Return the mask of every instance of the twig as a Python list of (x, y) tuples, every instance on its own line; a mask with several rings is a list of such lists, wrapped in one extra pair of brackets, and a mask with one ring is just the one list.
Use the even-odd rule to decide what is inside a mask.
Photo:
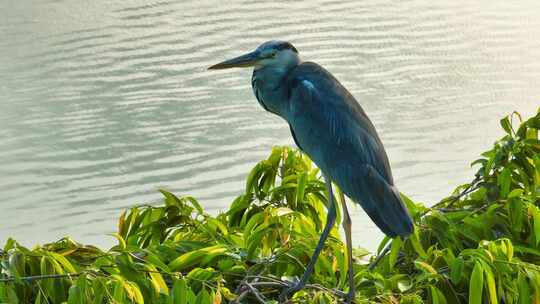
[(259, 279), (259, 280), (262, 279), (269, 280), (275, 283), (281, 284), (283, 286), (287, 286), (289, 285), (285, 282), (279, 279), (269, 276), (257, 275), (259, 276), (249, 275), (245, 277), (247, 278), (246, 279), (252, 278)]
[(46, 279), (67, 278), (69, 278), (81, 275), (85, 273), (86, 272), (79, 272), (81, 273), (76, 273), (56, 274), (45, 275), (31, 276), (21, 277), (17, 278), (13, 277), (4, 278), (0, 279), (0, 282), (11, 282), (19, 280), (28, 282), (41, 280)]
[(460, 194), (452, 196), (447, 199), (442, 201), (438, 204), (435, 205), (437, 205), (448, 202), (450, 203), (446, 206), (448, 207), (455, 203), (458, 200), (464, 196), (478, 189), (478, 184), (477, 184), (480, 180), (480, 175), (476, 175), (474, 180), (463, 190)]
[(268, 287), (285, 287), (288, 285), (284, 283), (272, 282), (254, 282), (249, 285), (253, 286)]
[[(449, 210), (448, 206), (449, 207), (452, 206), (452, 205), (464, 196), (478, 189), (479, 187), (478, 182), (480, 181), (481, 177), (480, 175), (476, 175), (474, 180), (460, 193), (458, 195), (454, 195), (444, 199), (434, 205), (430, 208), (429, 208), (420, 215), (421, 217), (430, 212), (434, 210), (444, 211), (445, 210)], [(444, 208), (437, 208), (443, 204), (448, 203), (446, 207)]]
[(265, 304), (267, 301), (265, 297), (255, 288), (249, 283), (246, 284), (251, 291), (256, 298), (260, 303)]
[(368, 270), (371, 272), (380, 262), (385, 255), (390, 251), (392, 243), (390, 241), (376, 258), (375, 261), (368, 266)]
[[(259, 275), (248, 275), (240, 284), (237, 289), (237, 293), (240, 293), (233, 303), (239, 303), (247, 296), (248, 296), (251, 292), (260, 303), (266, 303), (267, 299), (263, 295), (257, 288), (271, 288), (275, 290), (282, 288), (290, 287), (290, 282), (281, 280), (276, 278)], [(340, 290), (336, 289), (331, 289), (318, 284), (306, 284), (304, 288), (307, 289), (311, 289), (328, 292), (332, 294), (336, 297), (342, 298), (346, 298), (347, 294)], [(254, 280), (251, 282), (247, 282), (250, 278)]]
[(242, 300), (247, 296), (250, 291), (251, 290), (247, 289), (241, 293), (233, 303), (240, 303), (241, 299)]

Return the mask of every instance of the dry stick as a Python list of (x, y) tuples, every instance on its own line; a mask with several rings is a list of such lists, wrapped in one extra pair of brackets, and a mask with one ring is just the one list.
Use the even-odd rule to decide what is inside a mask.
[[(336, 289), (331, 289), (323, 286), (319, 284), (306, 284), (304, 288), (305, 289), (313, 289), (328, 292), (334, 294), (335, 296), (343, 298), (347, 296), (347, 294), (340, 290)], [(275, 280), (276, 281), (267, 282), (263, 281), (250, 283), (252, 286), (263, 287), (285, 287), (290, 286), (290, 285), (283, 281), (279, 281)]]
[(250, 291), (248, 288), (247, 290), (243, 291), (237, 298), (233, 303), (240, 303), (241, 299), (242, 301), (244, 297), (245, 298)]
[(247, 286), (249, 289), (260, 303), (264, 304), (268, 301), (266, 299), (258, 290), (248, 283), (247, 282)]
[(277, 283), (281, 285), (283, 287), (287, 287), (290, 285), (286, 283), (286, 282), (271, 276), (257, 275), (249, 275), (245, 277), (247, 279), (252, 278), (268, 280), (274, 282), (272, 283)]
[[(246, 281), (248, 281), (249, 275), (243, 279), (237, 287), (235, 291), (237, 294), (242, 291), (242, 293), (237, 297), (233, 303), (238, 303), (251, 292), (253, 292), (253, 288), (252, 287), (247, 284), (250, 284)], [(255, 277), (255, 281), (258, 281), (258, 277), (256, 276), (252, 276)], [(261, 303), (265, 303), (264, 301)]]
[(233, 303), (241, 303), (239, 302), (245, 298), (251, 291), (252, 293), (252, 288), (248, 288), (250, 287), (248, 286), (246, 280), (242, 280), (242, 281), (238, 286), (235, 292), (236, 293), (242, 291), (238, 297), (237, 297)]
[[(267, 287), (272, 288), (278, 288), (290, 286), (287, 282), (277, 279), (271, 277), (259, 276), (251, 276), (253, 275), (246, 277), (246, 279), (251, 278), (255, 278), (254, 282), (248, 282), (244, 280), (241, 284), (237, 290), (242, 292), (240, 294), (233, 303), (240, 303), (249, 293), (253, 293), (257, 300), (262, 303), (266, 303), (268, 301), (266, 299), (257, 288), (263, 288)], [(328, 292), (339, 298), (344, 298), (347, 296), (343, 291), (336, 289), (330, 289), (318, 284), (306, 284), (304, 289), (313, 289)], [(269, 281), (258, 281), (261, 279), (271, 280)]]
[(249, 285), (256, 287), (254, 286), (267, 287), (274, 287), (276, 288), (288, 286), (285, 284), (284, 284), (276, 282), (254, 282)]

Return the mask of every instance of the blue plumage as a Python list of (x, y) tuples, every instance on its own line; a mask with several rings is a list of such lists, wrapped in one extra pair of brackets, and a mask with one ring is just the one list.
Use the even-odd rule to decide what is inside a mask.
[[(300, 289), (307, 281), (326, 238), (335, 218), (331, 181), (338, 185), (343, 192), (355, 202), (360, 204), (377, 226), (389, 237), (407, 237), (413, 230), (412, 220), (400, 197), (399, 193), (394, 183), (388, 159), (382, 143), (371, 121), (355, 99), (340, 82), (321, 66), (310, 62), (301, 62), (297, 49), (288, 42), (280, 41), (269, 41), (258, 47), (255, 51), (210, 67), (210, 69), (221, 69), (235, 67), (253, 66), (252, 87), (257, 100), (264, 109), (285, 119), (289, 125), (293, 138), (300, 149), (310, 156), (324, 174), (330, 195), (330, 205), (327, 222), (309, 265), (299, 283), (288, 290), (284, 294)], [(344, 204), (344, 228), (346, 232), (350, 266), (352, 263), (352, 249), (350, 232), (350, 220), (346, 206)], [(349, 287), (348, 302), (354, 297), (353, 267), (349, 267)]]
[(317, 64), (307, 62), (299, 65), (288, 73), (284, 86), (291, 88), (288, 100), (289, 109), (286, 113), (282, 113), (290, 125), (299, 147), (312, 158), (325, 174), (341, 188), (344, 193), (354, 201), (360, 204), (380, 229), (390, 237), (400, 236), (405, 237), (412, 232), (412, 222), (395, 186), (385, 150), (372, 123), (355, 99), (331, 74)]

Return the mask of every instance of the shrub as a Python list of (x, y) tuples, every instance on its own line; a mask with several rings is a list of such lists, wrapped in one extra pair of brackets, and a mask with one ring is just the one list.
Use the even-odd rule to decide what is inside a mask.
[[(107, 251), (65, 238), (53, 243), (28, 249), (10, 238), (0, 252), (0, 303), (275, 303), (280, 291), (303, 273), (316, 244), (325, 221), (328, 196), (319, 171), (304, 154), (287, 147), (275, 147), (268, 158), (257, 164), (247, 177), (245, 191), (233, 201), (227, 211), (216, 216), (208, 215), (195, 198), (188, 196), (179, 197), (162, 189), (164, 200), (161, 206), (145, 205), (131, 208), (120, 215), (116, 237), (119, 243)], [(391, 249), (372, 272), (367, 269), (368, 252), (359, 248), (354, 251), (355, 282), (357, 289), (356, 302), (399, 303), (540, 303), (540, 141), (538, 137), (540, 113), (514, 127), (513, 120), (522, 120), (516, 112), (500, 121), (506, 135), (472, 164), (479, 168), (471, 183), (458, 186), (452, 194), (431, 208), (415, 203), (403, 196), (415, 222), (415, 232), (406, 240), (385, 238), (379, 247), (379, 253), (388, 243)], [(338, 303), (347, 285), (347, 262), (346, 249), (335, 226), (316, 264), (308, 286), (291, 297), (293, 302), (318, 303)]]

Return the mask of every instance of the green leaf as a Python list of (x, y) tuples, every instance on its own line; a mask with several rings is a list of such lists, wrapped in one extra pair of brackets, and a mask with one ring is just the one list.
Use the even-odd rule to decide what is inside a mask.
[(2, 301), (2, 303), (11, 304), (16, 304), (20, 303), (19, 298), (18, 298), (13, 285), (3, 284), (5, 283), (0, 283), (0, 301)]
[(190, 202), (192, 206), (196, 209), (198, 213), (202, 215), (204, 214), (204, 210), (198, 201), (194, 197), (190, 196), (183, 196), (182, 199)]
[(159, 268), (166, 272), (170, 272), (170, 270), (168, 266), (162, 261), (158, 255), (149, 250), (145, 250), (146, 255), (145, 260)]
[(392, 270), (394, 266), (397, 259), (398, 255), (403, 243), (400, 237), (397, 237), (392, 240), (391, 246), (391, 250), (388, 258), (390, 270)]
[(120, 249), (121, 250), (125, 250), (127, 246), (126, 242), (122, 236), (118, 233), (112, 233), (111, 236), (115, 237), (118, 241), (119, 242), (118, 246)]
[(126, 303), (126, 294), (124, 286), (124, 280), (121, 276), (115, 275), (111, 276), (115, 279), (113, 291), (112, 298), (119, 303)]
[(464, 266), (464, 262), (463, 258), (459, 257), (456, 257), (452, 262), (450, 266), (450, 276), (452, 283), (457, 285), (460, 282), (463, 271)]
[(188, 252), (178, 257), (169, 263), (168, 267), (172, 271), (180, 271), (193, 266), (204, 259), (208, 261), (214, 258), (219, 255), (223, 255), (227, 250), (227, 248), (220, 244), (218, 245), (207, 247), (197, 250)]
[(213, 297), (212, 304), (221, 304), (222, 302), (222, 298), (220, 290), (218, 289), (216, 293)]
[(418, 261), (414, 261), (415, 266), (419, 269), (427, 273), (436, 274), (437, 274), (437, 271), (430, 265), (425, 262), (416, 260)]
[(510, 230), (511, 228), (513, 232), (516, 235), (520, 233), (523, 225), (523, 202), (517, 198), (514, 198), (509, 200), (509, 202), (508, 207), (511, 220)]
[(126, 292), (131, 300), (138, 304), (144, 304), (144, 298), (139, 287), (138, 286), (135, 282), (125, 281), (124, 282), (124, 288)]
[(507, 197), (508, 199), (518, 197), (522, 195), (523, 193), (523, 189), (515, 189), (511, 190)]
[(540, 242), (540, 209), (537, 207), (533, 205), (531, 205), (529, 209), (532, 214), (533, 218), (533, 223), (535, 240), (535, 244), (537, 247)]
[(502, 249), (504, 254), (506, 255), (508, 263), (509, 262), (511, 262), (514, 255), (514, 245), (513, 245), (511, 240), (507, 238), (504, 238), (499, 240), (501, 249)]
[(57, 253), (53, 252), (49, 252), (49, 253), (56, 261), (62, 265), (67, 272), (71, 273), (75, 273), (76, 271), (72, 264), (70, 263), (68, 259), (61, 255)]
[(527, 281), (526, 277), (521, 274), (518, 277), (519, 300), (519, 303), (527, 304), (532, 302), (531, 299), (531, 294), (529, 284)]
[(447, 303), (446, 298), (442, 292), (436, 287), (432, 285), (430, 287), (431, 298), (433, 304), (445, 304)]
[(469, 304), (482, 304), (483, 281), (483, 276), (484, 270), (483, 272), (482, 266), (480, 262), (476, 262), (472, 272), (469, 284)]
[(526, 125), (531, 128), (538, 129), (540, 129), (540, 116), (538, 115), (534, 117), (533, 117), (526, 121)]
[[(27, 273), (25, 272), (26, 264), (25, 257), (23, 253), (19, 251), (13, 251), (9, 256), (8, 260), (5, 267), (9, 274), (16, 279), (16, 282), (21, 283), (23, 282), (19, 280), (20, 277), (25, 275)], [(1, 271), (1, 264), (0, 266), (0, 273)]]
[(165, 201), (167, 205), (178, 205), (178, 206), (182, 205), (182, 203), (180, 199), (177, 196), (170, 192), (166, 190), (162, 189), (158, 189), (159, 193), (160, 191), (165, 198)]
[(197, 296), (197, 298), (195, 304), (208, 304), (212, 302), (211, 298), (207, 290), (205, 289), (203, 289)]
[(125, 220), (126, 210), (124, 210), (119, 217), (118, 224), (118, 233), (123, 236), (125, 236), (127, 233), (126, 221)]
[(505, 167), (501, 172), (498, 177), (498, 182), (500, 189), (500, 195), (503, 197), (507, 197), (508, 194), (510, 190), (511, 178), (511, 170), (507, 167)]
[[(257, 249), (260, 249), (261, 245), (261, 241), (266, 234), (267, 236), (267, 232), (263, 229), (256, 229), (254, 233), (250, 234), (249, 238), (247, 241), (247, 254), (246, 259), (250, 260), (254, 258), (254, 256), (257, 251)], [(260, 226), (263, 226), (258, 228), (264, 228), (268, 226), (267, 224), (265, 224)]]
[(381, 253), (388, 243), (389, 242), (392, 240), (391, 238), (385, 235), (383, 239), (379, 244), (378, 248), (377, 249), (377, 255), (380, 255)]
[(305, 171), (298, 175), (298, 179), (296, 193), (296, 199), (295, 206), (299, 206), (297, 205), (304, 200), (304, 195), (308, 179), (308, 175)]
[(514, 243), (514, 249), (519, 253), (524, 254), (522, 253), (536, 255), (534, 256), (540, 257), (540, 250), (528, 246), (524, 246), (516, 245)]
[(425, 259), (427, 258), (427, 254), (423, 248), (419, 240), (418, 233), (418, 228), (415, 227), (414, 231), (413, 232), (409, 237), (409, 239), (412, 245), (416, 252), (421, 258)]
[(511, 135), (513, 131), (509, 118), (509, 116), (507, 116), (500, 120), (500, 123), (502, 127), (506, 132), (507, 133)]
[(252, 194), (254, 191), (255, 186), (263, 172), (264, 165), (261, 161), (261, 163), (257, 164), (250, 172), (246, 180), (246, 194)]
[(188, 294), (188, 288), (184, 279), (182, 278), (176, 280), (175, 279), (169, 300), (169, 304), (187, 304)]
[(168, 296), (169, 292), (169, 291), (167, 286), (161, 274), (160, 274), (155, 266), (148, 264), (146, 266), (149, 271), (149, 276), (150, 274), (152, 284), (156, 293), (157, 294), (162, 293)]
[(487, 265), (484, 265), (484, 273), (488, 289), (489, 299), (491, 304), (497, 304), (498, 302), (496, 285), (494, 277), (492, 272)]
[(291, 209), (286, 207), (280, 207), (275, 209), (274, 208), (273, 213), (276, 215), (274, 216), (280, 217), (291, 214), (292, 214), (295, 212)]

